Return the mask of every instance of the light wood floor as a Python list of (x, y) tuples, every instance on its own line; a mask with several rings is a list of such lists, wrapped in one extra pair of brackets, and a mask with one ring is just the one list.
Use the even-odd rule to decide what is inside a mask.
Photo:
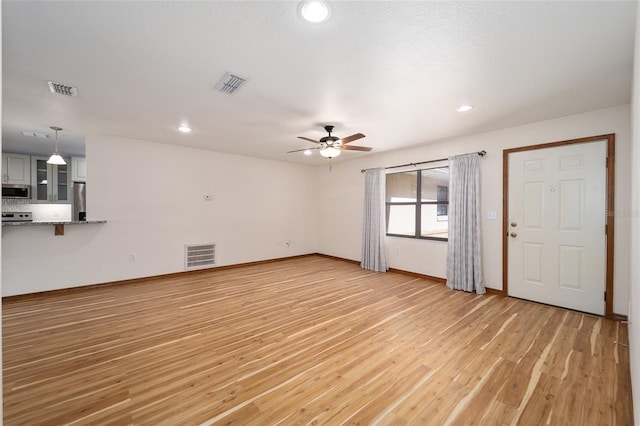
[(260, 425), (333, 424), (431, 425), (435, 424), (632, 425), (627, 326), (597, 317), (493, 295), (480, 296), (449, 290), (444, 285), (397, 273), (371, 273), (347, 262), (316, 256), (311, 256), (266, 264), (149, 281), (3, 301), (4, 360), (4, 425), (110, 424), (171, 425), (249, 424)]

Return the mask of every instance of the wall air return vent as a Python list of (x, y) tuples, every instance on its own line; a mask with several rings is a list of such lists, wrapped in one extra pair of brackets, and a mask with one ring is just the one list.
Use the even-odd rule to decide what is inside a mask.
[(236, 91), (248, 81), (247, 79), (238, 76), (230, 73), (226, 73), (220, 81), (216, 87), (217, 91), (224, 93), (232, 94)]
[(59, 94), (67, 96), (76, 97), (78, 96), (77, 88), (72, 86), (61, 83), (51, 81), (47, 81), (49, 89), (53, 93)]
[(203, 268), (215, 266), (216, 246), (214, 242), (209, 244), (191, 244), (185, 245), (185, 269), (187, 270)]

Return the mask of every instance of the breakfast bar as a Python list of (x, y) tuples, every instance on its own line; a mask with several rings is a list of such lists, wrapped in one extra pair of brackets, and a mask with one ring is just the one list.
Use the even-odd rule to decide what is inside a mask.
[(56, 236), (60, 236), (64, 235), (64, 225), (83, 225), (98, 224), (102, 224), (108, 222), (105, 220), (87, 220), (85, 221), (49, 221), (39, 222), (27, 221), (5, 222), (2, 223), (2, 226), (21, 226), (44, 225), (54, 225), (54, 231)]

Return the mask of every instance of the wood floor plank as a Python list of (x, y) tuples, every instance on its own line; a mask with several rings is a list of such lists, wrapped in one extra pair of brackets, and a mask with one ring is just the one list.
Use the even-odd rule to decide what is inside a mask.
[(356, 264), (319, 256), (307, 256), (256, 265), (155, 278), (126, 284), (76, 289), (3, 300), (4, 425), (103, 425), (177, 425), (250, 424), (270, 425), (343, 424), (401, 425), (430, 424), (581, 424), (630, 425), (632, 418), (627, 327), (622, 323), (515, 299), (453, 291), (439, 283), (398, 273), (376, 273), (363, 270)]

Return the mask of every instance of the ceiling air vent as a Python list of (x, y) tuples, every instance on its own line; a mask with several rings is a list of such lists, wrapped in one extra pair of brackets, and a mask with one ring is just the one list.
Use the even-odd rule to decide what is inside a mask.
[(49, 135), (45, 133), (34, 132), (30, 131), (22, 131), (21, 134), (25, 136), (40, 138), (44, 139), (49, 137)]
[(192, 269), (204, 268), (212, 266), (215, 266), (216, 246), (214, 242), (210, 244), (193, 244), (185, 245), (185, 269), (189, 270)]
[(77, 97), (78, 93), (77, 88), (72, 86), (56, 82), (51, 81), (47, 81), (49, 89), (53, 93), (59, 94), (67, 96)]
[(247, 79), (238, 76), (230, 73), (226, 73), (216, 87), (219, 92), (231, 94), (238, 90), (242, 86), (247, 82)]

